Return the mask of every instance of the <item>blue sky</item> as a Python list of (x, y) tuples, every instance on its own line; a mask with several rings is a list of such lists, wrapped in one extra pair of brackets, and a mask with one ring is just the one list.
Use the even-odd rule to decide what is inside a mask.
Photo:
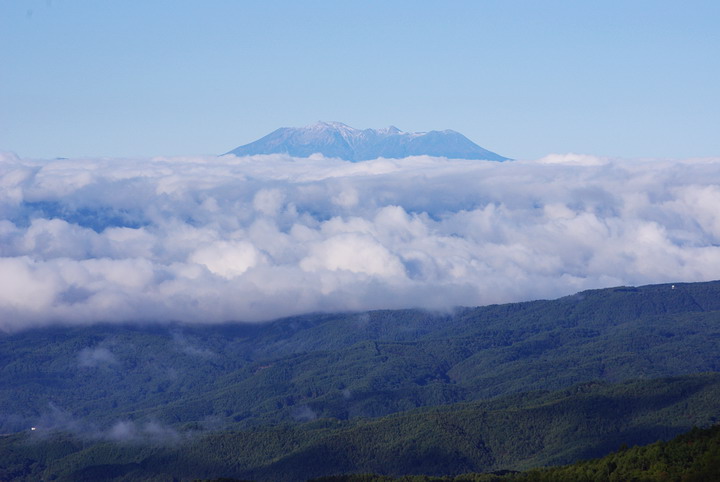
[(21, 157), (137, 156), (218, 154), (256, 139), (280, 126), (302, 126), (320, 120), (338, 120), (358, 128), (396, 126), (408, 132), (450, 128), (460, 131), (485, 148), (513, 158), (536, 158), (552, 152), (579, 152), (602, 156), (677, 158), (720, 155), (720, 28), (720, 2), (714, 1), (435, 1), (396, 1), (392, 2), (163, 0), (0, 0), (0, 150), (16, 152)]

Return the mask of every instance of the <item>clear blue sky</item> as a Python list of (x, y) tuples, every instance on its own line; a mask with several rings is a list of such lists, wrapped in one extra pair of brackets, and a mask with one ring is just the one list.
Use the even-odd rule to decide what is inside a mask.
[(555, 151), (626, 157), (720, 156), (720, 2), (647, 0), (567, 1), (292, 1), (168, 0), (0, 0), (0, 149), (26, 157), (197, 155), (220, 153), (256, 139), (280, 126), (301, 126), (320, 120), (338, 120), (358, 128), (396, 126), (407, 131), (454, 128), (488, 149), (514, 158), (536, 158)]

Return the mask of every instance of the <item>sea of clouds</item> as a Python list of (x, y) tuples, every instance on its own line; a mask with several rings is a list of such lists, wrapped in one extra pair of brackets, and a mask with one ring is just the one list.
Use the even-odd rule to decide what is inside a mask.
[(309, 312), (411, 307), (435, 309), (557, 297), (585, 289), (618, 285), (720, 279), (720, 159), (662, 160), (618, 160), (579, 155), (551, 155), (539, 160), (506, 162), (462, 161), (425, 157), (352, 163), (318, 156), (300, 160), (286, 156), (126, 159), (28, 160), (0, 153), (0, 330), (9, 331), (47, 324), (137, 321), (174, 321), (191, 322), (256, 321)]

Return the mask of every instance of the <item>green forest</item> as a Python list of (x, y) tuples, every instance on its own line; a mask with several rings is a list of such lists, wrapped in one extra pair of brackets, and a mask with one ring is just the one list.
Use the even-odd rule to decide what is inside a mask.
[(585, 482), (606, 481), (613, 482), (636, 481), (670, 481), (703, 482), (720, 480), (720, 425), (707, 429), (694, 429), (668, 442), (659, 441), (649, 445), (629, 448), (623, 445), (616, 451), (602, 458), (583, 461), (564, 466), (535, 469), (524, 472), (504, 471), (487, 474), (472, 473), (446, 477), (420, 476), (403, 476), (397, 477), (369, 474), (359, 474), (336, 476), (329, 476), (312, 479), (312, 482), (503, 482), (507, 481), (520, 482)]
[[(194, 325), (158, 324), (45, 328), (0, 335), (0, 480), (183, 480), (223, 478), (287, 481), (362, 473), (392, 476), (481, 477), (550, 477), (523, 480), (560, 480), (562, 468), (537, 470), (607, 456), (623, 457), (637, 450), (625, 448), (667, 441), (695, 427), (707, 428), (720, 421), (720, 282), (597, 289), (554, 300), (458, 309), (444, 313), (410, 310), (308, 315), (259, 324)], [(588, 480), (622, 479), (620, 458), (602, 467), (616, 467), (603, 473), (590, 462), (582, 462)]]

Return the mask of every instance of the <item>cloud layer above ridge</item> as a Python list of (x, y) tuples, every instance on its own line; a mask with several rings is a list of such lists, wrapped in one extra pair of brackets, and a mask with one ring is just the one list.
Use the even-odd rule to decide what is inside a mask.
[(8, 331), (47, 324), (171, 320), (190, 322), (256, 321), (309, 312), (415, 307), (434, 309), (557, 297), (584, 289), (617, 285), (720, 279), (720, 159), (671, 160), (615, 160), (573, 155), (555, 155), (536, 161), (497, 163), (423, 157), (355, 163), (323, 158), (296, 159), (281, 155), (248, 157), (124, 159), (26, 160), (0, 153), (0, 329)]

